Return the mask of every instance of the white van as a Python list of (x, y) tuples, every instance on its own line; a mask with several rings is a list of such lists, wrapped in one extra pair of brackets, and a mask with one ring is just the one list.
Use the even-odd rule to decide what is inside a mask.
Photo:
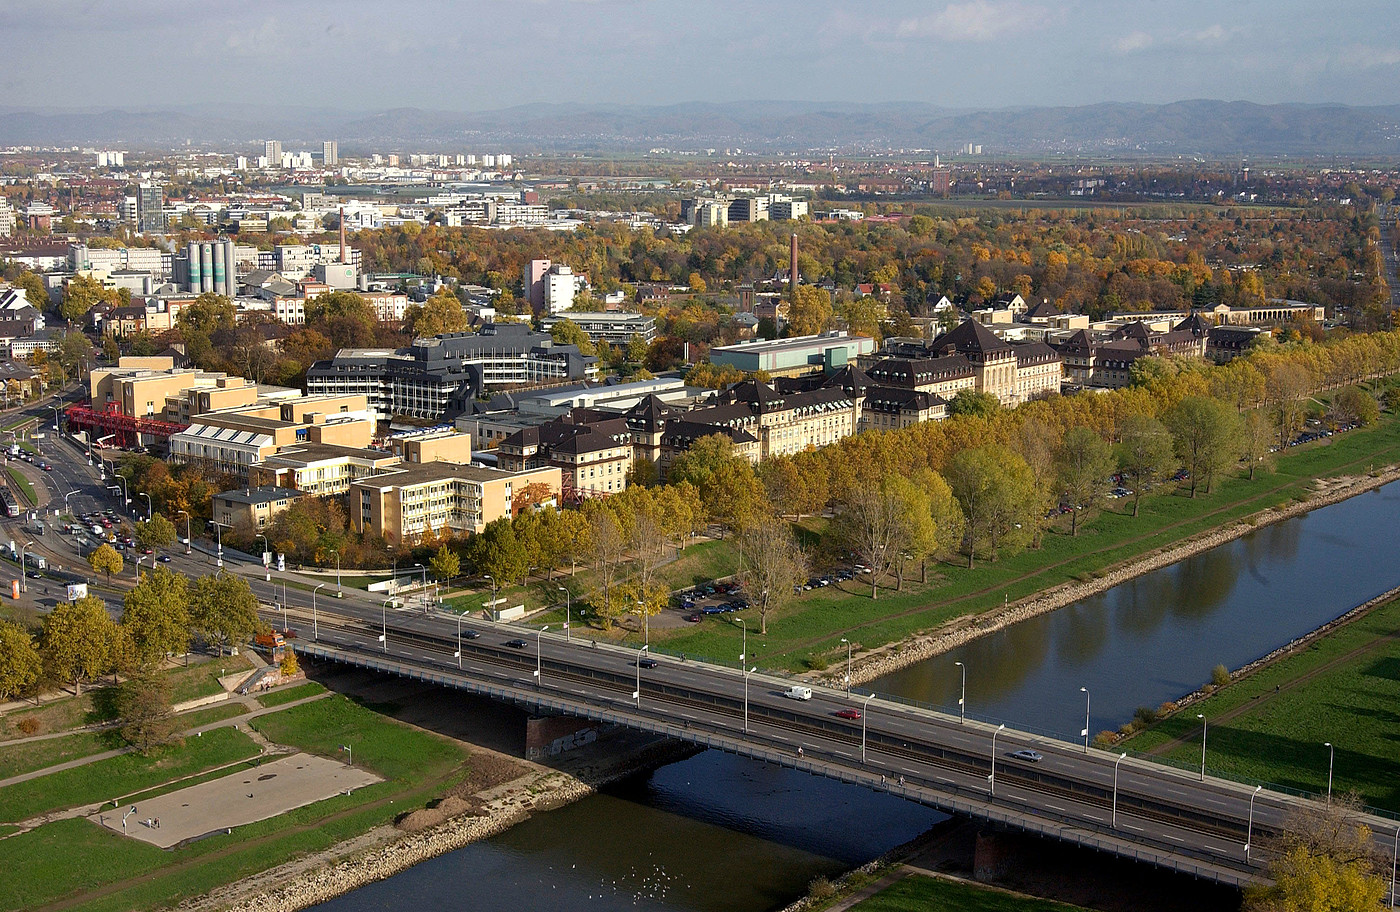
[(806, 701), (812, 699), (812, 691), (810, 687), (796, 685), (788, 688), (783, 694), (787, 698)]

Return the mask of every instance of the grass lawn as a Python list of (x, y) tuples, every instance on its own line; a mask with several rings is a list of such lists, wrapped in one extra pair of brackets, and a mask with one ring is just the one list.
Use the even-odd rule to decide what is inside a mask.
[(257, 702), (266, 707), (277, 706), (303, 698), (327, 692), (323, 686), (314, 682), (307, 682), (287, 688), (270, 692), (256, 697)]
[(33, 505), (37, 503), (37, 497), (33, 486), (29, 480), (15, 468), (11, 467), (7, 467), (6, 472), (13, 483), (22, 496), (26, 498), (29, 504)]
[(978, 886), (919, 875), (912, 875), (896, 882), (853, 907), (860, 912), (1085, 912), (1081, 908), (1047, 900), (1022, 897)]
[(1282, 659), (1123, 742), (1138, 753), (1165, 748), (1164, 760), (1194, 769), (1200, 760), (1200, 712), (1210, 720), (1207, 737), (1207, 769), (1231, 778), (1270, 783), (1313, 793), (1326, 792), (1329, 754), (1325, 741), (1336, 745), (1334, 790), (1358, 790), (1366, 804), (1400, 812), (1400, 761), (1395, 754), (1396, 706), (1400, 704), (1400, 604), (1397, 600), (1316, 641), (1301, 653)]
[[(1289, 450), (1278, 459), (1276, 472), (1258, 475), (1253, 483), (1242, 476), (1220, 482), (1212, 493), (1192, 499), (1182, 489), (1144, 498), (1138, 518), (1130, 516), (1131, 504), (1115, 501), (1080, 526), (1080, 535), (1071, 538), (1066, 527), (1046, 534), (1042, 549), (1004, 556), (996, 563), (980, 560), (971, 571), (963, 563), (931, 565), (929, 585), (906, 582), (904, 594), (882, 588), (878, 600), (871, 601), (868, 583), (849, 582), (806, 592), (769, 618), (768, 633), (749, 649), (766, 668), (797, 670), (830, 665), (845, 658), (839, 639), (845, 635), (859, 647), (879, 646), (962, 615), (979, 613), (1069, 580), (1094, 578), (1112, 565), (1263, 510), (1304, 498), (1316, 477), (1356, 473), (1400, 459), (1400, 422), (1389, 417), (1380, 425)], [(739, 655), (742, 632), (733, 615), (722, 615), (679, 629), (652, 629), (652, 648), (714, 659)], [(755, 610), (739, 613), (747, 620), (750, 635), (760, 626)], [(917, 576), (917, 566), (906, 571)]]
[(84, 732), (62, 737), (5, 746), (0, 746), (0, 780), (108, 750), (121, 745), (118, 738), (114, 734), (106, 732)]
[(17, 822), (49, 811), (115, 799), (217, 766), (259, 755), (259, 749), (244, 733), (221, 728), (198, 738), (187, 739), (184, 748), (173, 748), (152, 757), (128, 754), (102, 760), (0, 789), (0, 821)]
[(216, 722), (246, 714), (250, 710), (240, 702), (227, 702), (200, 709), (178, 714), (181, 727), (186, 730), (196, 728)]
[(179, 703), (213, 695), (223, 690), (217, 679), (223, 675), (252, 669), (252, 664), (244, 655), (219, 657), (193, 662), (190, 666), (170, 668), (167, 673), (170, 684), (172, 703)]

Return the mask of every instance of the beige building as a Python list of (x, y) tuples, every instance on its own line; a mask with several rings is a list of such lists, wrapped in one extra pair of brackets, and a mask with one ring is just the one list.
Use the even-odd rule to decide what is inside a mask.
[(472, 458), (472, 434), (459, 432), (453, 428), (432, 428), (419, 431), (412, 431), (395, 434), (387, 441), (390, 447), (403, 463), (412, 464), (443, 462), (463, 464), (470, 463)]
[(1060, 353), (1043, 342), (1009, 342), (1000, 338), (979, 321), (968, 320), (929, 343), (918, 340), (894, 339), (887, 341), (884, 354), (863, 363), (866, 373), (880, 386), (916, 389), (950, 400), (963, 388), (995, 396), (1002, 405), (1011, 407), (1041, 396), (1059, 392), (1063, 371)]
[(390, 470), (402, 464), (399, 456), (382, 450), (346, 447), (326, 444), (306, 443), (282, 448), (250, 467), (249, 482), (255, 485), (273, 485), (297, 490), (317, 496), (343, 496), (354, 481)]
[(190, 427), (169, 437), (169, 458), (173, 464), (201, 464), (242, 480), (249, 479), (253, 466), (261, 464), (285, 447), (309, 443), (361, 449), (368, 447), (375, 431), (376, 419), (368, 410), (365, 396), (306, 396), (292, 401), (192, 416)]
[(501, 441), (497, 450), (500, 469), (508, 471), (523, 471), (554, 466), (561, 474), (561, 491), (565, 502), (573, 503), (583, 498), (618, 493), (626, 487), (628, 474), (632, 466), (634, 453), (631, 431), (622, 416), (580, 423), (561, 418), (536, 427), (524, 428)]
[(234, 528), (248, 528), (259, 531), (265, 529), (276, 516), (306, 495), (299, 491), (273, 486), (262, 486), (222, 492), (213, 496), (212, 518), (215, 522)]
[(355, 481), (350, 485), (348, 511), (353, 531), (375, 533), (390, 543), (419, 541), (426, 533), (479, 533), (494, 519), (512, 516), (515, 496), (529, 484), (545, 484), (557, 502), (561, 492), (561, 472), (553, 467), (515, 473), (473, 465), (430, 463)]

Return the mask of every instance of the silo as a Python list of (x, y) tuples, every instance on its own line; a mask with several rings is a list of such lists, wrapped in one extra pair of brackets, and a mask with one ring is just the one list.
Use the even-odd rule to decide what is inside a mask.
[(187, 246), (188, 272), (188, 291), (198, 293), (201, 289), (201, 272), (200, 245), (191, 241)]
[(222, 242), (209, 243), (212, 253), (213, 277), (211, 290), (219, 294), (225, 294), (226, 282), (226, 273), (225, 252)]
[(206, 243), (200, 243), (201, 263), (201, 292), (210, 292), (214, 290), (213, 262), (212, 244)]
[(225, 278), (225, 288), (223, 293), (232, 300), (237, 294), (237, 277), (235, 244), (233, 240), (227, 237), (222, 240), (221, 244), (224, 250)]

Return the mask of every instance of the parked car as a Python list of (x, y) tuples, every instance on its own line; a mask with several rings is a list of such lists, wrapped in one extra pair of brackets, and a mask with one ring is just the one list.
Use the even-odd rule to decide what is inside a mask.
[(701, 621), (703, 616), (700, 612), (694, 612), (684, 616), (684, 620), (691, 623), (697, 623)]

